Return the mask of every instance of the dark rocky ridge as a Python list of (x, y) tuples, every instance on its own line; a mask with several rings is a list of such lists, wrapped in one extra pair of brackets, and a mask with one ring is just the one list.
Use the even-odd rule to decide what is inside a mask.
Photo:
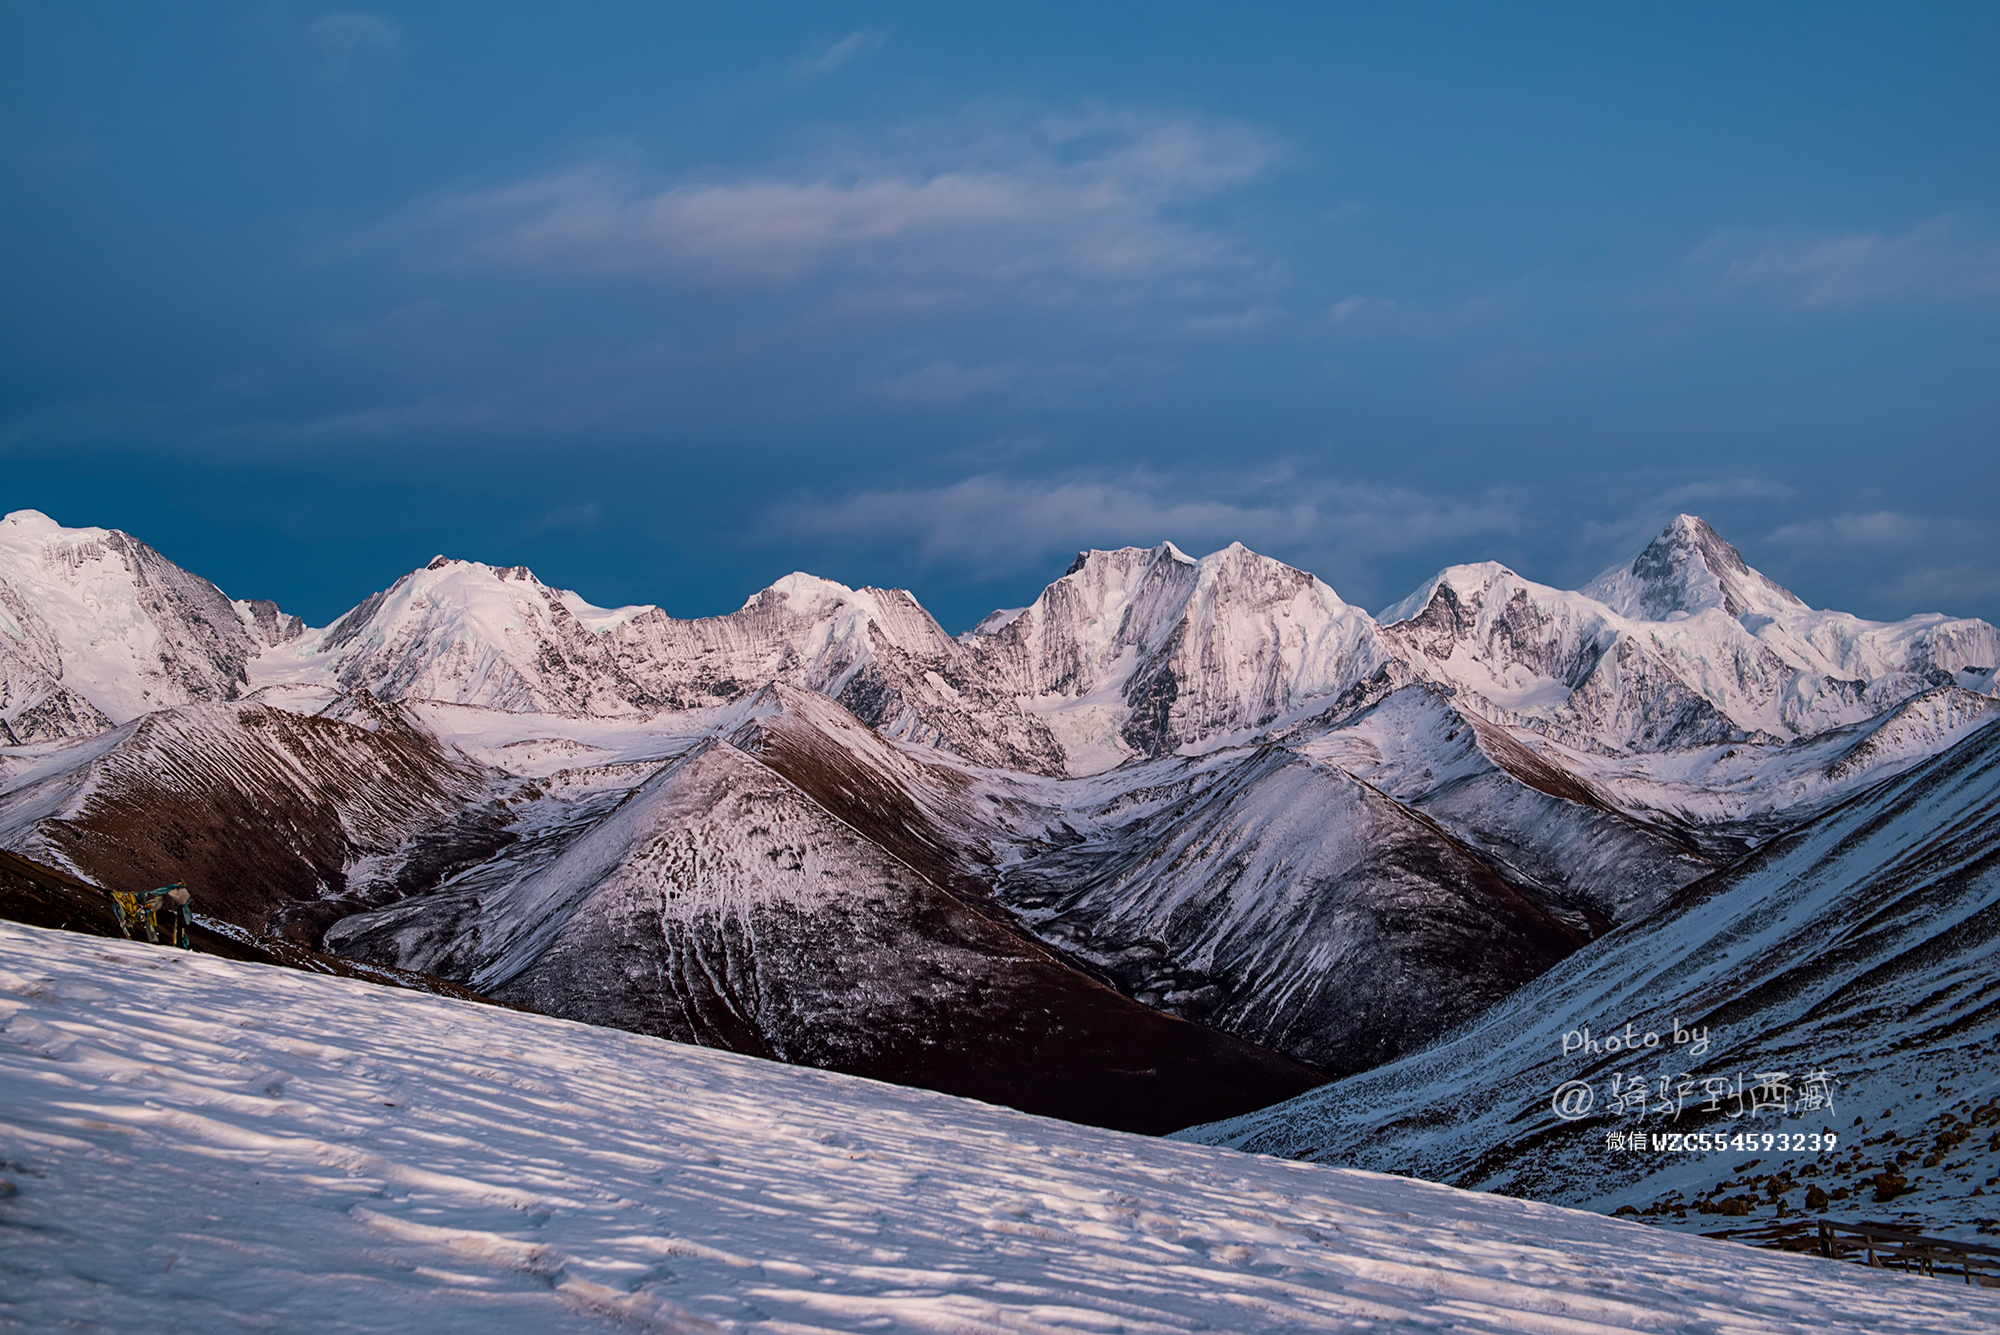
[[(1926, 1230), (1994, 1225), (1984, 1194), (2000, 1165), (2000, 1134), (1966, 1144), (1953, 1127), (2000, 1092), (2000, 974), (2000, 723), (1994, 723), (1906, 773), (1879, 783), (1722, 871), (1688, 885), (1670, 902), (1571, 957), (1421, 1053), (1329, 1085), (1290, 1104), (1189, 1134), (1193, 1138), (1606, 1210), (1628, 1205), (1653, 1219), (1706, 1230), (1709, 1210), (1751, 1167), (1795, 1192), (1814, 1179), (1843, 1193), (1818, 1211)], [(1833, 1077), (1832, 1107), (1750, 1121), (1694, 1098), (1682, 1112), (1617, 1113), (1604, 1098), (1612, 1078), (1780, 1072), (1796, 1091), (1814, 1070)], [(1606, 1154), (1607, 1132), (1838, 1133), (1838, 1155), (1763, 1153), (1755, 1164), (1745, 1155)], [(1630, 1022), (1665, 1033), (1677, 1024), (1710, 1035), (1710, 1050), (1563, 1054), (1563, 1034), (1589, 1024), (1599, 1036)], [(1565, 1121), (1552, 1112), (1551, 1091), (1568, 1079), (1592, 1083), (1600, 1100), (1589, 1117)], [(1772, 1223), (1784, 1191), (1758, 1192), (1752, 1223)], [(1863, 1189), (1872, 1173), (1900, 1172), (1905, 1184), (1887, 1196)]]
[(0, 798), (0, 819), (15, 822), (20, 837), (106, 886), (134, 891), (181, 880), (197, 890), (205, 912), (255, 933), (290, 934), (316, 946), (326, 923), (366, 902), (350, 897), (349, 870), (363, 857), (395, 854), (420, 835), (457, 826), (491, 781), (386, 705), (362, 697), (350, 702), (350, 715), (370, 724), (301, 714), (251, 701), (185, 706), (150, 714), (111, 735), (112, 744), (80, 743), (78, 762)]
[[(1000, 916), (978, 910), (942, 883), (961, 879), (959, 854), (936, 839), (919, 812), (884, 818), (904, 802), (893, 775), (865, 774), (836, 742), (803, 739), (807, 727), (765, 726), (744, 739), (822, 793), (838, 794), (862, 828), (832, 814), (772, 764), (718, 738), (665, 768), (598, 821), (524, 863), (520, 878), (461, 891), (342, 921), (331, 941), (344, 954), (461, 976), (497, 996), (574, 1019), (955, 1093), (1073, 1120), (1156, 1134), (1186, 1124), (1208, 1108), (1248, 1109), (1319, 1083), (1323, 1076), (1274, 1052), (1143, 1007), (1082, 973)], [(457, 927), (439, 935), (440, 913)]]
[(1534, 977), (1609, 926), (1607, 921), (1533, 884), (1510, 879), (1433, 823), (1337, 770), (1283, 748), (1264, 746), (1154, 814), (1010, 869), (1001, 897), (1039, 931), (1109, 973), (1123, 989), (1188, 1017), (1278, 1048), (1338, 1074), (1362, 1070), (1410, 1050)]

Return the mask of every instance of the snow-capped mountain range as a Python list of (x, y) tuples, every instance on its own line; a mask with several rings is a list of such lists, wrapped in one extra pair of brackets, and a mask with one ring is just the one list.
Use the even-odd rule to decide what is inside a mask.
[[(1642, 553), (1578, 591), (1553, 590), (1495, 564), (1452, 566), (1379, 616), (1346, 603), (1322, 580), (1234, 545), (1196, 560), (1173, 546), (1085, 552), (1031, 604), (949, 636), (911, 595), (791, 574), (728, 615), (684, 620), (655, 607), (599, 609), (516, 568), (438, 558), (323, 629), (227, 596), (129, 536), (20, 512), (0, 522), (0, 790), (0, 843), (112, 884), (191, 879), (232, 920), (391, 964), (430, 969), (526, 1005), (657, 1033), (1032, 1104), (1000, 1024), (940, 1029), (928, 1016), (1043, 1006), (1076, 1036), (1079, 1063), (1098, 1041), (1192, 1052), (1167, 1015), (1220, 1032), (1252, 1085), (1364, 1071), (1446, 1033), (1612, 929), (1660, 911), (1684, 887), (1871, 786), (1939, 754), (1995, 717), (2000, 634), (1984, 622), (1929, 614), (1885, 624), (1812, 608), (1755, 571), (1700, 519), (1681, 515)], [(947, 1065), (988, 1075), (953, 1085), (913, 1056), (932, 1032), (949, 1033)], [(1144, 1066), (1160, 1107), (1192, 1096), (1177, 1057)], [(1006, 959), (1047, 976), (1015, 1002), (996, 1001)]]
[(529, 570), (439, 558), (319, 631), (267, 604), (231, 600), (136, 539), (113, 530), (63, 528), (34, 511), (0, 519), (0, 715), (17, 741), (87, 735), (159, 707), (238, 697), (264, 684), (303, 683), (527, 713), (619, 719), (730, 703), (774, 679), (837, 698), (887, 736), (1030, 772), (1080, 776), (1129, 758), (1211, 747), (1332, 701), (1376, 675), (1436, 681), (1482, 715), (1580, 749), (1621, 755), (1712, 742), (1794, 741), (1869, 719), (1934, 686), (1992, 695), (2000, 638), (1991, 624), (1933, 614), (1885, 624), (1813, 609), (1754, 570), (1700, 519), (1682, 515), (1634, 560), (1573, 593), (1537, 585), (1494, 563), (1450, 567), (1377, 618), (1346, 603), (1322, 581), (1235, 545), (1196, 561), (1172, 546), (1085, 553), (1028, 608), (996, 615), (954, 640), (903, 590), (852, 589), (804, 574), (787, 576), (727, 616), (683, 620), (651, 606), (602, 609), (539, 582)]

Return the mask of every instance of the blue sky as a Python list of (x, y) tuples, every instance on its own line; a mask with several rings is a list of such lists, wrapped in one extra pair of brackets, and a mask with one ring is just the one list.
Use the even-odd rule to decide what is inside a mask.
[(268, 596), (320, 623), (437, 553), (521, 564), (600, 603), (656, 602), (683, 616), (725, 611), (786, 570), (913, 588), (951, 630), (1030, 598), (1082, 547), (1173, 542), (1198, 553), (1238, 540), (1322, 575), (1351, 601), (1379, 609), (1443, 564), (1488, 558), (1569, 587), (1635, 551), (1677, 511), (1699, 512), (1807, 601), (1886, 618), (1929, 609), (2000, 618), (2000, 11), (1992, 6), (1446, 6), (926, 5), (0, 4), (0, 505), (130, 530), (237, 596)]

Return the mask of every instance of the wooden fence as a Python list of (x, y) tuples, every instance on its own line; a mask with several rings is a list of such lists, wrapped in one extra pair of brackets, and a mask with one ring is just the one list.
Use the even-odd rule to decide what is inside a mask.
[(2000, 1247), (1934, 1238), (1867, 1223), (1853, 1224), (1821, 1219), (1817, 1223), (1820, 1256), (1853, 1260), (1872, 1266), (1894, 1267), (1934, 1277), (1940, 1269), (1948, 1276), (1957, 1271), (1968, 1285), (2000, 1288)]
[(1874, 1222), (1850, 1223), (1821, 1218), (1759, 1224), (1750, 1227), (1707, 1232), (1703, 1236), (1796, 1253), (1812, 1254), (1878, 1267), (1888, 1267), (1935, 1277), (1962, 1278), (1966, 1284), (1992, 1288), (2000, 1287), (2000, 1247), (1925, 1236)]

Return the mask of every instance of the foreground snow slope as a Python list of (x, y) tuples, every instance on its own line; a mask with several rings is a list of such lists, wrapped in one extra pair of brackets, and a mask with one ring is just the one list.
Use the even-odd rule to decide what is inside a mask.
[(1441, 1327), (1462, 1331), (1926, 1331), (2000, 1328), (2000, 1294), (1686, 1237), (1539, 1204), (1076, 1127), (974, 1103), (554, 1020), (138, 945), (0, 923), (0, 1105), (7, 1163), (0, 1165), (1, 1319), (35, 1330), (657, 1330), (1240, 1331)]

